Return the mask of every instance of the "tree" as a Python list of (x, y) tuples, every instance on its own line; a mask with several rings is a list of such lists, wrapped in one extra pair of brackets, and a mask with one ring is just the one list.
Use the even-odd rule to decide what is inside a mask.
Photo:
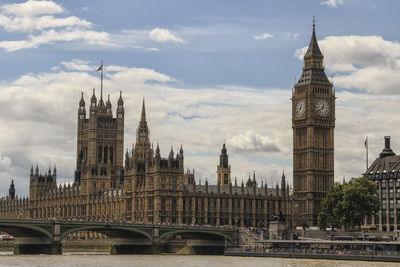
[(342, 184), (336, 183), (334, 185), (330, 190), (322, 203), (322, 210), (318, 217), (318, 224), (321, 229), (325, 229), (326, 226), (337, 227), (343, 227), (347, 229), (351, 227), (362, 225), (365, 217), (374, 215), (380, 210), (380, 200), (377, 194), (377, 187), (376, 183), (364, 177), (361, 177), (352, 182)]
[(322, 203), (322, 210), (318, 217), (318, 224), (321, 229), (324, 229), (329, 226), (332, 227), (340, 227), (343, 214), (343, 187), (340, 183), (335, 183), (330, 189), (327, 195), (324, 199)]

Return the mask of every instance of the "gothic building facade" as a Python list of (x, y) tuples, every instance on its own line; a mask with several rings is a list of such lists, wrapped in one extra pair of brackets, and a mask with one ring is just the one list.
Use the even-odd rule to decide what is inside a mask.
[(295, 218), (294, 225), (300, 225), (317, 226), (317, 217), (321, 209), (321, 202), (334, 182), (334, 138), (335, 116), (335, 93), (332, 85), (325, 74), (323, 62), (323, 56), (318, 45), (315, 32), (315, 22), (310, 43), (304, 58), (303, 72), (299, 80), (295, 85), (292, 97), (293, 157), (293, 189), (295, 202), (294, 207)]
[(126, 153), (123, 165), (124, 111), (122, 95), (118, 100), (115, 118), (113, 117), (110, 99), (104, 104), (101, 94), (98, 102), (93, 91), (88, 115), (83, 97), (79, 101), (77, 136), (77, 158), (74, 182), (62, 185), (57, 185), (57, 171), (55, 167), (44, 174), (40, 173), (38, 166), (30, 171), (29, 198), (16, 198), (13, 181), (10, 187), (9, 196), (0, 200), (0, 218), (67, 219), (88, 220), (118, 220), (151, 223), (201, 224), (222, 225), (238, 225), (253, 226), (268, 225), (275, 215), (282, 214), (291, 222), (291, 204), (288, 185), (285, 176), (282, 176), (281, 185), (269, 189), (266, 183), (258, 184), (254, 172), (253, 179), (249, 177), (246, 183), (231, 182), (231, 169), (225, 144), (223, 145), (217, 170), (217, 185), (209, 185), (207, 179), (204, 184), (196, 183), (194, 171), (184, 169), (184, 154), (182, 145), (175, 155), (172, 147), (167, 158), (162, 157), (158, 143), (155, 148), (150, 141), (150, 132), (146, 118), (145, 104), (143, 100), (141, 116), (134, 145)]

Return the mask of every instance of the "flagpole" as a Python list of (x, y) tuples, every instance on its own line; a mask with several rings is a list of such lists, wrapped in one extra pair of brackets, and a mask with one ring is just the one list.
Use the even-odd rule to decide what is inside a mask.
[(101, 99), (102, 99), (103, 85), (103, 61), (102, 59), (101, 68)]
[(368, 170), (368, 135), (366, 138), (366, 170)]

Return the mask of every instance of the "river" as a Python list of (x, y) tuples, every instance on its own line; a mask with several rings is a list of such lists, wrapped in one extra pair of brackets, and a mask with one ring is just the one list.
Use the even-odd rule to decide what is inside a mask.
[(377, 266), (399, 266), (399, 263), (370, 262), (352, 261), (315, 260), (299, 259), (262, 258), (239, 257), (217, 256), (200, 256), (152, 255), (107, 255), (83, 253), (65, 253), (62, 255), (51, 256), (45, 255), (37, 255), (33, 256), (23, 255), (15, 256), (8, 252), (0, 252), (0, 266), (135, 266), (146, 267), (161, 266), (165, 267), (169, 266), (178, 267), (184, 266), (193, 267), (203, 266), (210, 267), (230, 266), (241, 267), (277, 266), (279, 267), (288, 266), (292, 267), (301, 266), (313, 267), (356, 266), (368, 267)]

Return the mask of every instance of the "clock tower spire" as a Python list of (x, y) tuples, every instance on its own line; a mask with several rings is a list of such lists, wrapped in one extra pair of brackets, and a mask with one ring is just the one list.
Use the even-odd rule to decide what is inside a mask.
[(335, 95), (332, 84), (328, 79), (325, 73), (323, 63), (324, 58), (318, 45), (315, 30), (315, 19), (313, 19), (313, 29), (311, 39), (306, 53), (304, 57), (304, 63), (302, 75), (295, 85), (291, 100), (292, 100), (293, 155), (293, 180), (295, 205), (294, 212), (295, 214), (293, 223), (298, 226), (302, 225), (317, 226), (317, 217), (321, 209), (321, 202), (334, 182), (334, 138), (335, 116)]

